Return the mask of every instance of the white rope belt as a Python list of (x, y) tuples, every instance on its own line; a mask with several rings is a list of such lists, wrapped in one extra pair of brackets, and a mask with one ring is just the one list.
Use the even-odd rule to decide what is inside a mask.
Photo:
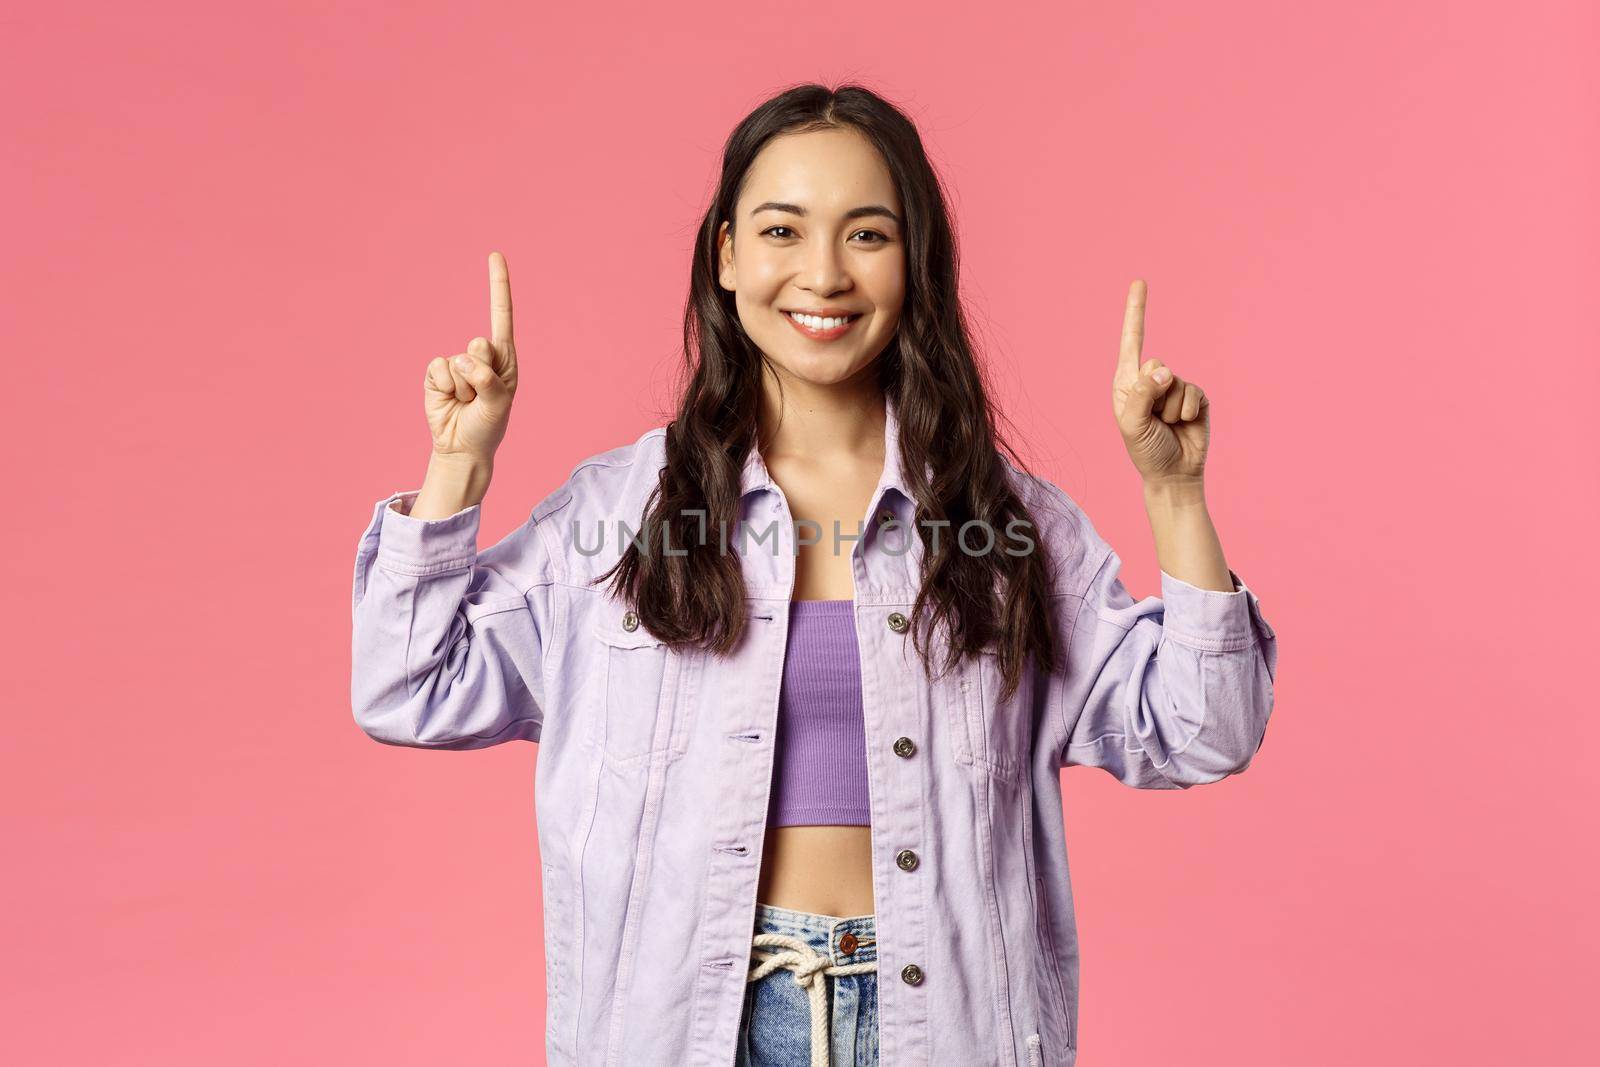
[[(747, 981), (755, 982), (782, 967), (795, 971), (795, 982), (808, 990), (812, 1025), (811, 1034), (811, 1067), (829, 1067), (831, 1043), (829, 1012), (826, 1000), (826, 978), (877, 971), (877, 960), (830, 966), (830, 956), (819, 953), (804, 941), (784, 934), (761, 933), (754, 936), (753, 946), (769, 945), (782, 947), (783, 951), (751, 953), (761, 962), (750, 970)], [(865, 939), (860, 943), (870, 943), (870, 939)]]

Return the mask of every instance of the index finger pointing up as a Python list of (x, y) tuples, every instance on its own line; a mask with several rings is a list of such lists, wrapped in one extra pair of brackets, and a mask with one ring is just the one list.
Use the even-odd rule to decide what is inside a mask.
[(508, 266), (502, 254), (493, 251), (489, 257), (490, 302), (491, 314), (491, 342), (496, 349), (503, 352), (513, 344), (513, 318)]
[(1147, 287), (1143, 279), (1135, 279), (1130, 287), (1126, 304), (1119, 359), (1119, 369), (1137, 374), (1141, 355), (1144, 330), (1144, 317)]

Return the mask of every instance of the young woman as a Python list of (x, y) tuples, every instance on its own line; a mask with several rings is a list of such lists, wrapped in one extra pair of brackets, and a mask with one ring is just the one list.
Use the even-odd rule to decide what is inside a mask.
[(1139, 788), (1182, 788), (1242, 771), (1260, 746), (1272, 706), (1277, 644), (1254, 595), (1227, 566), (1202, 491), (1209, 416), (1206, 393), (1140, 353), (1146, 286), (1132, 283), (1113, 372), (1112, 413), (1140, 479), (1160, 561), (1162, 596), (1134, 600), (1119, 579), (1121, 560), (1066, 493), (1003, 457), (958, 300), (956, 248), (941, 189), (910, 120), (865, 88), (803, 85), (753, 111), (727, 140), (720, 185), (697, 239), (684, 330), (688, 380), (671, 423), (584, 461), (503, 541), (478, 552), (478, 516), (520, 379), (507, 262), (490, 255), (491, 332), (427, 368), (425, 402), (434, 448), (422, 488), (381, 499), (359, 546), (354, 585), (353, 713), (369, 736), (390, 744), (453, 750), (537, 740), (536, 802), (546, 939), (548, 1056), (556, 1064), (873, 1064), (1073, 1064), (1077, 1049), (1078, 947), (1061, 814), (1060, 767), (1092, 764)]

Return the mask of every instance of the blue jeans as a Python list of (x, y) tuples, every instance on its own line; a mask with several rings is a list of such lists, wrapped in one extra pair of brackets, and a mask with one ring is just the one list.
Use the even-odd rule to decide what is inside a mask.
[[(757, 903), (749, 972), (737, 1046), (736, 1067), (808, 1067), (817, 1062), (835, 1067), (876, 1067), (879, 1061), (877, 958), (874, 915), (839, 917), (809, 913)], [(830, 1039), (828, 1049), (813, 1060), (812, 1036), (817, 1019)], [(867, 964), (854, 973), (837, 972)]]

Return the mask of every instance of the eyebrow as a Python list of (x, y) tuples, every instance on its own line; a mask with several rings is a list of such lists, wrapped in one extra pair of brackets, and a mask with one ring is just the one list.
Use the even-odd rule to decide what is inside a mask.
[[(875, 204), (852, 208), (843, 215), (844, 219), (849, 220), (864, 217), (886, 217), (898, 225), (902, 224), (900, 217), (886, 206)], [(751, 210), (751, 216), (767, 210), (784, 212), (804, 217), (809, 213), (800, 205), (782, 202), (768, 201), (758, 205)]]

